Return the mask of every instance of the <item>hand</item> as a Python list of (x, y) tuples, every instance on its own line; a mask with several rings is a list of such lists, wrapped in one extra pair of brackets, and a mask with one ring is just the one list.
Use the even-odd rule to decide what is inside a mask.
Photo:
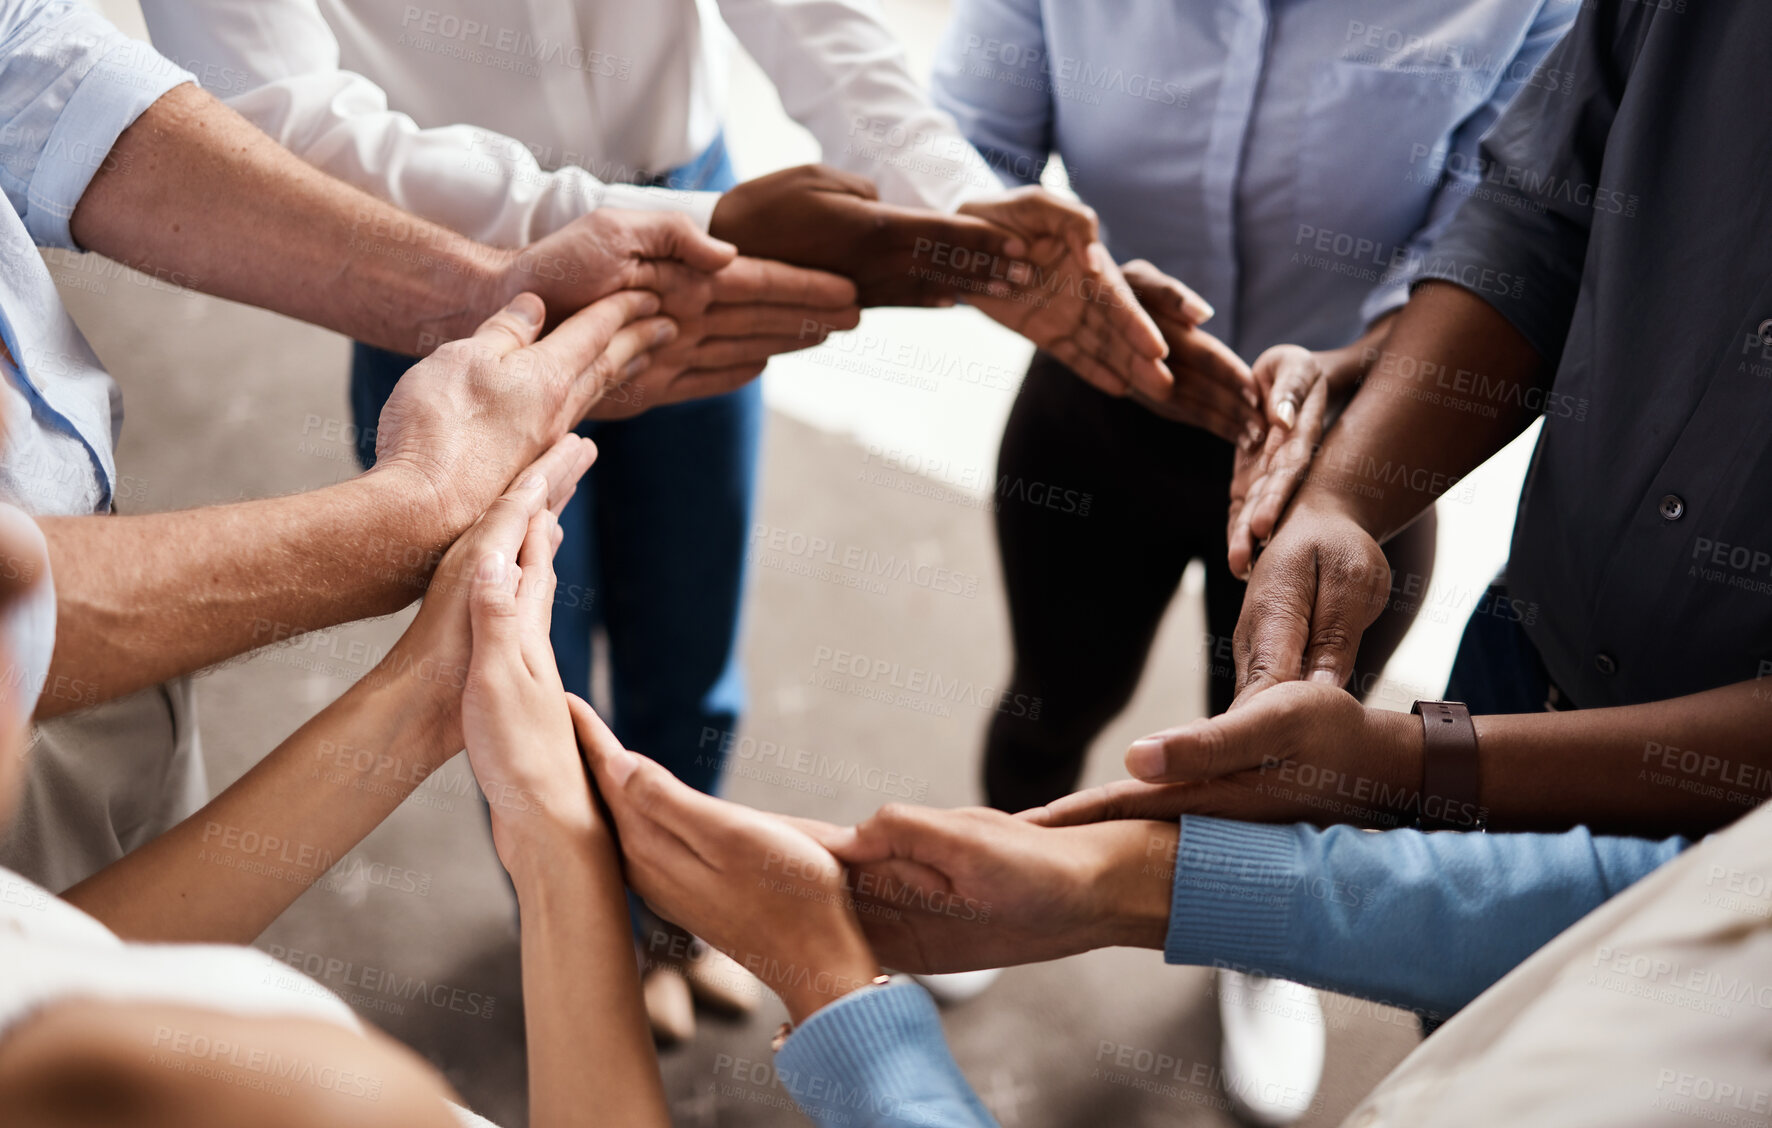
[(1017, 261), (1027, 252), (1024, 240), (984, 220), (882, 204), (874, 185), (866, 179), (818, 164), (788, 169), (745, 182), (726, 192), (716, 206), (709, 230), (718, 237), (734, 243), (743, 254), (832, 271), (854, 279), (863, 307), (890, 305), (917, 306), (952, 305), (957, 295), (1011, 292), (1011, 273), (1021, 278), (1027, 269)]
[(1135, 822), (1061, 830), (1043, 829), (997, 811), (977, 808), (944, 810), (892, 804), (853, 830), (825, 836), (839, 859), (851, 865), (864, 929), (883, 961), (897, 969), (921, 973), (973, 970), (1048, 960), (1114, 944), (1162, 948), (1167, 927), (1177, 827)]
[(1017, 816), (1043, 827), (1065, 827), (1128, 818), (1172, 820), (1186, 813), (1264, 822), (1308, 821), (1323, 825), (1340, 823), (1385, 828), (1410, 824), (1417, 818), (1423, 767), (1423, 737), (1420, 719), (1410, 714), (1368, 708), (1337, 687), (1292, 681), (1272, 688), (1236, 711), (1145, 737), (1129, 747), (1126, 767), (1136, 778), (1073, 794)]
[[(1008, 296), (971, 295), (969, 303), (1057, 358), (1093, 386), (1115, 396), (1134, 390), (1156, 397), (1168, 396), (1175, 381), (1162, 360), (1171, 351), (1164, 334), (1137, 299), (1100, 240), (1096, 215), (1084, 205), (1064, 201), (1040, 188), (1029, 187), (961, 206), (958, 212), (990, 222), (1026, 240), (1031, 276)], [(1195, 298), (1201, 321), (1211, 310)]]
[(1391, 570), (1378, 542), (1348, 514), (1330, 503), (1305, 504), (1301, 498), (1254, 565), (1233, 642), (1238, 694), (1231, 708), (1236, 709), (1254, 695), (1279, 683), (1303, 679), (1337, 687), (1345, 685), (1351, 674), (1361, 637), (1387, 605)]
[(558, 516), (572, 496), (578, 482), (597, 456), (593, 442), (569, 433), (527, 469), (441, 556), (416, 617), (371, 677), (413, 676), (436, 690), (447, 724), (439, 743), (452, 751), (461, 748), (462, 690), (468, 685), (473, 641), (469, 605), (478, 566), (491, 553), (512, 561), (520, 557), (531, 525), (541, 517)]
[(584, 841), (600, 828), (595, 805), (577, 750), (570, 713), (548, 635), (556, 581), (551, 561), (562, 535), (553, 511), (543, 510), (532, 515), (515, 558), (500, 547), (488, 546), (473, 562), (475, 569), (470, 601), (472, 653), (462, 700), (463, 733), (470, 766), (489, 805), (494, 845), (507, 870), (543, 861), (549, 842)]
[(740, 962), (780, 996), (796, 1024), (840, 996), (870, 983), (880, 968), (863, 936), (844, 882), (844, 869), (821, 844), (793, 822), (705, 795), (685, 785), (653, 761), (625, 750), (587, 704), (575, 697), (569, 698), (579, 743), (616, 825), (629, 884), (659, 913)]
[(1376, 343), (1387, 333), (1393, 317), (1388, 315), (1373, 324), (1361, 341), (1342, 349), (1313, 352), (1294, 345), (1276, 345), (1259, 356), (1252, 373), (1264, 401), (1268, 431), (1264, 442), (1238, 443), (1228, 519), (1229, 565), (1233, 573), (1247, 580), (1258, 548), (1269, 539), (1319, 450), (1330, 413), (1346, 405), (1379, 352)]
[(665, 313), (700, 312), (709, 303), (715, 273), (733, 262), (736, 248), (704, 233), (688, 216), (675, 212), (596, 209), (518, 251), (504, 252), (508, 262), (495, 274), (486, 307), (506, 304), (523, 292), (535, 293), (546, 302), (550, 327), (588, 305), (623, 290), (649, 290), (666, 301)]
[(1141, 388), (1134, 397), (1150, 410), (1169, 419), (1205, 429), (1234, 444), (1258, 444), (1265, 430), (1258, 391), (1249, 367), (1227, 346), (1199, 326), (1212, 316), (1212, 308), (1192, 290), (1144, 260), (1135, 260), (1124, 265), (1125, 279), (1161, 331), (1168, 347), (1168, 367), (1174, 378), (1172, 386), (1152, 393)]
[(574, 426), (610, 382), (637, 373), (646, 362), (646, 353), (674, 336), (675, 326), (667, 319), (652, 316), (659, 304), (655, 294), (623, 290), (582, 309), (538, 341), (544, 307), (535, 295), (521, 293), (470, 337), (445, 344), (402, 375), (382, 410), (377, 429), (377, 464), (370, 474), (407, 474), (419, 493), (429, 493), (430, 510), (441, 515), (450, 541), (485, 510), (516, 474)]
[(659, 350), (637, 376), (610, 387), (588, 413), (594, 419), (629, 418), (651, 408), (735, 391), (762, 373), (770, 356), (817, 346), (830, 332), (854, 328), (859, 322), (855, 285), (843, 276), (742, 256), (715, 273), (707, 307), (690, 313), (667, 299), (666, 310), (678, 321), (679, 333), (669, 345)]

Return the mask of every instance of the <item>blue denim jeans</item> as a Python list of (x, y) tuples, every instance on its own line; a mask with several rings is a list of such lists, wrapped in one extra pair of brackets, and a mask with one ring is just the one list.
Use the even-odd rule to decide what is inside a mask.
[[(554, 650), (566, 688), (585, 696), (592, 682), (592, 634), (600, 625), (607, 635), (613, 715), (607, 719), (624, 744), (653, 758), (698, 790), (713, 793), (720, 782), (722, 735), (735, 730), (745, 699), (739, 653), (740, 623), (763, 418), (760, 386), (756, 382), (727, 395), (654, 409), (629, 420), (585, 423), (577, 430), (597, 442), (600, 455), (561, 517), (564, 538), (555, 561), (559, 582), (552, 627)], [(414, 359), (358, 343), (352, 357), (351, 402), (360, 437), (357, 454), (365, 468), (374, 462), (374, 428), (387, 397)], [(688, 189), (725, 189), (735, 181), (723, 141), (717, 140), (701, 158), (653, 182)]]

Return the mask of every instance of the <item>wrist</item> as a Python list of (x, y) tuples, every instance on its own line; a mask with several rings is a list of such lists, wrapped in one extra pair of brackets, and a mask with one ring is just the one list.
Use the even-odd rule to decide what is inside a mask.
[(557, 804), (548, 805), (526, 790), (494, 786), (485, 790), (496, 855), (511, 878), (521, 906), (526, 892), (538, 892), (545, 886), (562, 882), (582, 893), (586, 887), (583, 875), (587, 867), (594, 869), (601, 852), (613, 849), (613, 843), (587, 801), (584, 810), (568, 811)]
[(811, 958), (791, 957), (779, 962), (757, 955), (741, 962), (781, 999), (792, 1023), (797, 1027), (823, 1007), (871, 984), (881, 973), (878, 961), (857, 927), (852, 925), (836, 943), (823, 945)]
[(1104, 840), (1089, 884), (1099, 900), (1090, 915), (1096, 925), (1089, 948), (1116, 946), (1163, 949), (1168, 933), (1180, 826), (1175, 822), (1126, 820), (1097, 824)]
[(1425, 739), (1421, 718), (1408, 712), (1366, 707), (1366, 731), (1362, 744), (1377, 751), (1388, 779), (1392, 781), (1403, 802), (1389, 812), (1392, 818), (1391, 827), (1410, 827), (1416, 822), (1424, 786), (1425, 758)]

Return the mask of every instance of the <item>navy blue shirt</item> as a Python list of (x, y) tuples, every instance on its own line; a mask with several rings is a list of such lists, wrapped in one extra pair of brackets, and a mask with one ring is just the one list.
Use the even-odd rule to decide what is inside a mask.
[(1519, 507), (1508, 573), (1511, 593), (1529, 609), (1526, 627), (1557, 684), (1584, 708), (1671, 698), (1772, 672), (1772, 217), (1772, 4), (1762, 0), (1591, 0), (1544, 66), (1573, 77), (1571, 89), (1525, 88), (1481, 145), (1485, 191), (1473, 194), (1432, 249), (1425, 273), (1458, 282), (1490, 302), (1555, 366), (1554, 383), (1538, 404), (1546, 419)]

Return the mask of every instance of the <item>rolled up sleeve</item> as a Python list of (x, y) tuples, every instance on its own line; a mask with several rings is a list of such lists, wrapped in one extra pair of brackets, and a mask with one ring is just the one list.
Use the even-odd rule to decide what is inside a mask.
[(73, 211), (120, 134), (169, 89), (194, 79), (145, 44), (127, 37), (96, 13), (68, 0), (0, 3), (0, 185), (37, 245), (76, 248), (68, 223)]

